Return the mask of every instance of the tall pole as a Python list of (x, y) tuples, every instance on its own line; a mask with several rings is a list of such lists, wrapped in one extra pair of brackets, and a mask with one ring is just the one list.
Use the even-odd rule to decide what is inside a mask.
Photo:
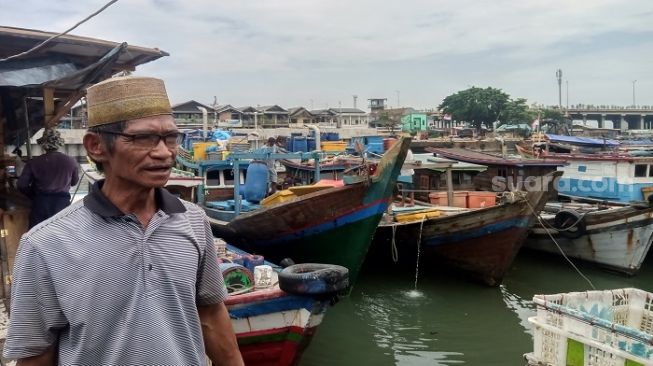
[(569, 107), (569, 83), (567, 79), (566, 81), (566, 108), (568, 111)]
[(561, 98), (561, 92), (562, 76), (563, 74), (561, 69), (558, 69), (556, 72), (557, 82), (558, 80), (559, 92), (559, 107), (560, 111), (562, 109)]
[(635, 88), (635, 84), (637, 80), (633, 80), (632, 83), (632, 91), (633, 107), (637, 106), (636, 105), (636, 99)]

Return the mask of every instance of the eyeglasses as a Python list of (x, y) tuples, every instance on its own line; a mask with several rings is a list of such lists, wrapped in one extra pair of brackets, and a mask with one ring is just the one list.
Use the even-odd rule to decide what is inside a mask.
[(167, 148), (171, 149), (175, 149), (183, 142), (184, 134), (180, 132), (171, 132), (163, 135), (157, 134), (148, 134), (144, 133), (140, 134), (132, 134), (120, 132), (108, 131), (101, 131), (100, 133), (116, 135), (126, 137), (135, 147), (146, 149), (154, 149), (162, 139)]

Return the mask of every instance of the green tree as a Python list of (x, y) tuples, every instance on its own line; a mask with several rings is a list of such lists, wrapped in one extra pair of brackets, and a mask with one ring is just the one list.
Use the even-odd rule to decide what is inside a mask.
[(395, 135), (395, 131), (401, 130), (401, 113), (392, 111), (381, 111), (378, 117), (378, 120), (380, 125), (389, 129), (391, 135)]
[(473, 127), (480, 131), (482, 124), (489, 126), (494, 122), (498, 120), (501, 113), (505, 108), (509, 100), (509, 95), (498, 89), (490, 87), (484, 88), (472, 87), (448, 96), (442, 102), (439, 107), (444, 113), (449, 114), (456, 120), (470, 123)]
[(520, 124), (525, 123), (530, 124), (536, 116), (533, 115), (534, 111), (530, 110), (526, 103), (526, 99), (522, 98), (518, 98), (515, 100), (509, 100), (506, 104), (499, 117), (501, 124)]

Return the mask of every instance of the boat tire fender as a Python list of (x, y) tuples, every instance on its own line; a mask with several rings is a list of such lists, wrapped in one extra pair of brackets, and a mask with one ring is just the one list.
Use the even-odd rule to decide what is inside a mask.
[(585, 234), (586, 232), (586, 225), (584, 215), (572, 209), (563, 209), (556, 213), (554, 220), (554, 226), (558, 231), (561, 236), (571, 239), (575, 239)]
[(347, 268), (339, 265), (312, 263), (292, 264), (284, 269), (279, 273), (279, 285), (282, 290), (289, 293), (301, 295), (313, 295), (332, 294), (348, 288), (349, 284), (349, 274)]

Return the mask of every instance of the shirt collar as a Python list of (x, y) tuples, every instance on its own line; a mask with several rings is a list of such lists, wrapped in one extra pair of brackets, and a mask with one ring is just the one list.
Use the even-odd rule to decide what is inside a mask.
[[(125, 214), (119, 209), (105, 196), (101, 190), (104, 180), (101, 180), (94, 183), (90, 190), (89, 194), (84, 197), (84, 206), (93, 212), (104, 217), (115, 217), (122, 216)], [(169, 215), (177, 213), (182, 213), (186, 211), (184, 204), (175, 196), (170, 193), (165, 189), (156, 187), (155, 190), (155, 199), (158, 209)]]

